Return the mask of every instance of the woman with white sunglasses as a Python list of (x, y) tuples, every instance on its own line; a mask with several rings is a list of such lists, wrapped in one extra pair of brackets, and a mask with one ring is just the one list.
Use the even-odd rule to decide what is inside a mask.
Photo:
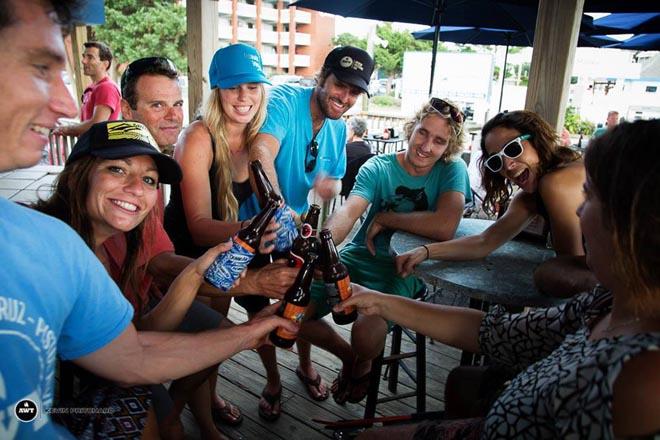
[[(486, 212), (493, 212), (511, 200), (505, 213), (492, 225), (479, 235), (460, 238), (416, 248), (396, 257), (397, 271), (403, 276), (410, 274), (416, 265), (429, 258), (447, 260), (466, 260), (483, 258), (521, 232), (537, 214), (541, 215), (550, 226), (552, 245), (558, 256), (538, 268), (534, 278), (538, 287), (548, 294), (568, 296), (595, 285), (595, 279), (586, 266), (580, 226), (575, 211), (583, 200), (582, 185), (585, 179), (584, 166), (579, 154), (569, 148), (560, 146), (557, 135), (551, 126), (535, 113), (528, 111), (501, 112), (485, 124), (482, 130), (481, 143), (482, 156), (479, 162), (483, 187), (486, 191), (483, 205)], [(514, 184), (522, 190), (512, 195), (510, 183)]]

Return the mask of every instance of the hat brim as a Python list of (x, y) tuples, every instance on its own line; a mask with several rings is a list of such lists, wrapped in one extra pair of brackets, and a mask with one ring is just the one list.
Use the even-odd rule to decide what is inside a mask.
[(370, 98), (369, 89), (369, 83), (364, 80), (363, 78), (358, 75), (345, 71), (338, 71), (334, 69), (332, 71), (336, 78), (343, 82), (354, 86), (362, 90)]
[(93, 156), (105, 159), (119, 159), (143, 155), (151, 156), (155, 163), (158, 171), (160, 183), (173, 184), (180, 182), (182, 175), (182, 171), (178, 163), (170, 157), (162, 153), (155, 151), (153, 147), (149, 147), (138, 144), (128, 144), (130, 145), (118, 146), (111, 148), (97, 150), (90, 152)]
[(262, 83), (266, 84), (271, 85), (270, 81), (261, 73), (252, 73), (250, 74), (241, 74), (226, 78), (221, 80), (216, 84), (211, 87), (213, 88), (218, 87), (224, 89), (234, 87), (241, 84), (250, 83)]

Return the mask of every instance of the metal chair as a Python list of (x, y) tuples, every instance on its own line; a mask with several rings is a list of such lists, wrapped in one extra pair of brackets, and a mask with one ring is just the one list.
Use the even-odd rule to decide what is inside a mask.
[[(367, 399), (365, 407), (364, 418), (374, 418), (377, 404), (416, 396), (416, 411), (420, 413), (426, 411), (426, 337), (419, 333), (411, 331), (395, 324), (392, 330), (392, 342), (389, 356), (385, 356), (385, 350), (376, 358), (372, 361)], [(399, 371), (399, 366), (410, 378), (415, 384), (415, 390), (398, 394), (397, 391)], [(382, 378), (388, 380), (388, 390), (396, 395), (378, 398), (381, 375), (381, 370), (383, 365), (387, 366)], [(415, 344), (415, 350), (401, 353), (401, 341), (404, 334)], [(416, 374), (405, 364), (404, 360), (416, 357)], [(429, 290), (425, 287), (413, 297), (418, 300), (425, 300)]]

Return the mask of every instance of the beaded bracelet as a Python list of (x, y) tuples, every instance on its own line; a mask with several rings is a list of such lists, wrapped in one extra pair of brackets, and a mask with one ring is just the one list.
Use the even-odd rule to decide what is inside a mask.
[(430, 251), (427, 245), (422, 245), (426, 251), (426, 259), (429, 259), (430, 257)]

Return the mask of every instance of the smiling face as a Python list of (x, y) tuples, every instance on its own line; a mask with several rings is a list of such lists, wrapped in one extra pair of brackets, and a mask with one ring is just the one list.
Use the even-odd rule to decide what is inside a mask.
[[(501, 175), (514, 183), (527, 193), (532, 193), (536, 191), (538, 186), (538, 181), (539, 157), (530, 139), (522, 141), (523, 151), (521, 155), (514, 159), (503, 157), (503, 166), (499, 173)], [(522, 134), (515, 129), (499, 126), (489, 131), (485, 138), (485, 147), (489, 156), (501, 151), (504, 146), (509, 142)], [(486, 169), (485, 172), (492, 172)]]
[(96, 243), (101, 243), (111, 236), (121, 232), (127, 232), (138, 226), (156, 204), (157, 198), (158, 172), (153, 160), (150, 156), (143, 155), (114, 160), (101, 160), (90, 174), (90, 184), (86, 202), (86, 206), (93, 229), (94, 238)]
[(355, 103), (358, 97), (363, 93), (361, 89), (341, 81), (336, 78), (334, 74), (331, 74), (325, 78), (323, 84), (318, 84), (315, 90), (317, 104), (325, 117), (336, 120), (342, 117)]
[(220, 89), (221, 102), (223, 111), (229, 122), (234, 124), (245, 125), (251, 122), (257, 113), (262, 102), (263, 90), (263, 86), (258, 83), (245, 83), (226, 89)]
[(55, 126), (58, 119), (62, 117), (76, 117), (77, 108), (62, 78), (62, 73), (65, 67), (65, 52), (60, 28), (46, 12), (40, 2), (24, 1), (13, 1), (11, 7), (14, 13), (14, 22), (0, 31), (0, 37), (3, 43), (0, 47), (0, 95), (4, 101), (0, 109), (0, 134), (2, 138), (0, 145), (0, 171), (28, 167), (36, 164), (41, 159), (43, 148), (47, 143), (49, 133)]
[(125, 119), (131, 119), (140, 122), (146, 126), (154, 137), (160, 148), (172, 145), (176, 142), (183, 125), (183, 101), (180, 87), (177, 80), (161, 75), (146, 74), (139, 77), (135, 85), (136, 97), (136, 108), (132, 109), (126, 100), (122, 100), (122, 113)]
[(404, 166), (411, 175), (422, 175), (428, 173), (435, 164), (447, 150), (452, 133), (452, 129), (448, 119), (434, 113), (430, 113), (415, 126), (408, 142), (409, 146), (404, 155)]

